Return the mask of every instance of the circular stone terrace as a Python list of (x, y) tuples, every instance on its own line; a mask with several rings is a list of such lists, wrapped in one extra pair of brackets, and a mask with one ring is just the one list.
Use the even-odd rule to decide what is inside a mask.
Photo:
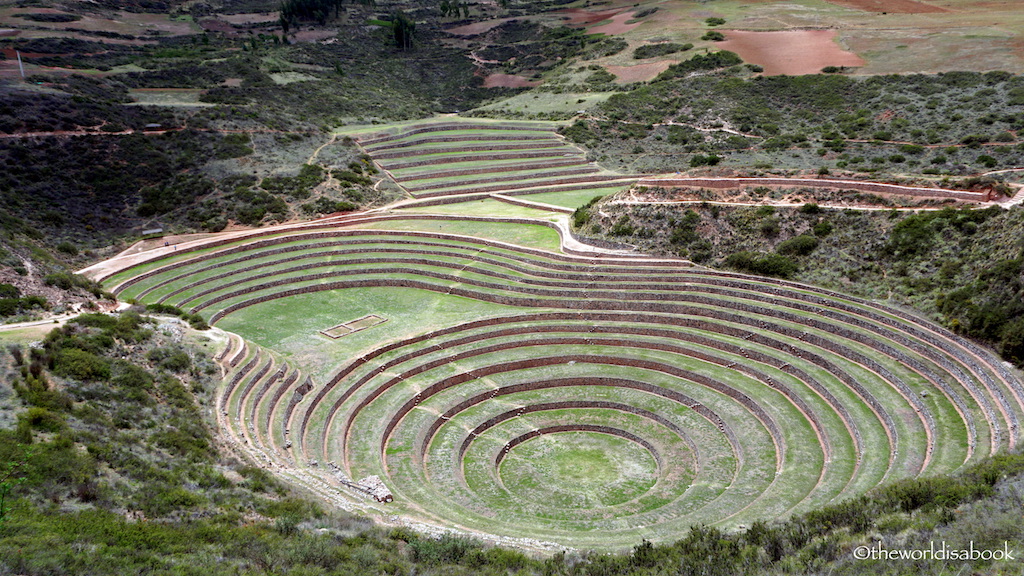
[[(603, 549), (625, 548), (642, 539), (671, 540), (697, 522), (729, 527), (801, 512), (863, 494), (884, 481), (950, 471), (1020, 443), (1024, 388), (1017, 376), (989, 351), (907, 311), (811, 286), (696, 267), (685, 261), (653, 258), (573, 244), (566, 227), (542, 220), (380, 212), (222, 235), (109, 261), (89, 272), (123, 300), (172, 305), (198, 314), (230, 334), (219, 358), (225, 375), (216, 397), (217, 419), (230, 443), (278, 475), (344, 507), (406, 518), (411, 522), (493, 536)], [(577, 178), (558, 162), (530, 173), (540, 178)], [(469, 172), (443, 184), (450, 190), (469, 189)], [(587, 174), (588, 186), (602, 186), (615, 176)], [(417, 184), (424, 193), (446, 189), (428, 178)], [(551, 184), (573, 195), (580, 182)], [(388, 139), (363, 144), (383, 152)], [(403, 170), (420, 170), (416, 160), (404, 160)], [(516, 165), (518, 158), (491, 160)]]

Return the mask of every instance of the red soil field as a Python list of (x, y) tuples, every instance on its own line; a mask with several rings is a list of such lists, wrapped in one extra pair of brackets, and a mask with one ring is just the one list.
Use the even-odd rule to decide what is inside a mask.
[(487, 88), (502, 87), (510, 87), (517, 88), (538, 86), (539, 82), (517, 75), (502, 74), (492, 74), (484, 78), (483, 86)]
[(800, 30), (759, 32), (731, 30), (725, 31), (726, 41), (718, 43), (721, 48), (735, 52), (745, 61), (763, 66), (765, 75), (797, 75), (818, 73), (824, 66), (842, 66), (855, 67), (864, 65), (865, 61), (854, 53), (843, 50), (834, 41), (836, 30)]
[(580, 8), (571, 8), (559, 11), (559, 13), (567, 15), (565, 19), (566, 24), (572, 26), (586, 26), (604, 20), (608, 20), (620, 12), (615, 9), (600, 11), (591, 11)]
[(213, 18), (200, 20), (198, 23), (206, 31), (214, 32), (231, 35), (236, 35), (240, 33), (240, 31), (230, 24), (226, 22)]
[(633, 17), (633, 11), (627, 11), (615, 15), (608, 20), (590, 28), (589, 32), (593, 33), (616, 34), (620, 34), (628, 31), (640, 25), (640, 22), (629, 24), (625, 23)]
[(947, 9), (932, 5), (916, 0), (826, 0), (830, 3), (846, 7), (858, 9), (873, 12), (900, 13), (925, 13), (948, 12)]
[(630, 66), (606, 66), (607, 71), (616, 76), (615, 82), (621, 84), (649, 81), (668, 68), (674, 62), (670, 60), (665, 60), (654, 62)]

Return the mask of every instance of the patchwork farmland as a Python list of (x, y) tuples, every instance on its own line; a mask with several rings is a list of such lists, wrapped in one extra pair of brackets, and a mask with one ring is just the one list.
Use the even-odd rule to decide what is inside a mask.
[[(626, 546), (640, 538), (668, 540), (696, 522), (732, 527), (763, 518), (795, 513), (860, 494), (887, 480), (951, 470), (1019, 443), (1024, 401), (1022, 383), (991, 353), (909, 313), (814, 287), (693, 267), (688, 262), (612, 255), (593, 257), (437, 231), (437, 225), (461, 222), (459, 217), (382, 214), (341, 217), (288, 231), (264, 229), (241, 239), (188, 246), (111, 274), (102, 280), (122, 298), (191, 309), (233, 334), (220, 357), (226, 374), (216, 410), (231, 441), (273, 471), (345, 505), (478, 533), (605, 549)], [(319, 332), (372, 315), (377, 319), (359, 331), (336, 338)]]

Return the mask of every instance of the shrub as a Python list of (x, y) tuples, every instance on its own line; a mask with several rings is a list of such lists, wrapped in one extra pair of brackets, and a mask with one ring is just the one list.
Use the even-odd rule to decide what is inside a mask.
[(196, 330), (208, 330), (210, 327), (203, 317), (197, 313), (192, 314), (187, 314), (183, 316), (189, 323), (192, 328)]
[(1003, 357), (1019, 366), (1024, 366), (1024, 318), (1017, 318), (1016, 320), (1008, 323), (1003, 326), (1000, 332), (999, 350)]
[(226, 134), (216, 145), (214, 152), (214, 157), (221, 160), (242, 157), (252, 154), (254, 150), (250, 147), (251, 141), (249, 134)]
[(671, 66), (664, 72), (657, 77), (655, 81), (665, 80), (685, 76), (695, 71), (706, 70), (713, 70), (738, 65), (743, 63), (742, 59), (736, 54), (730, 51), (724, 50), (707, 54), (698, 54), (687, 60)]
[(993, 168), (998, 165), (998, 161), (994, 157), (987, 155), (979, 155), (977, 159), (977, 163), (982, 166), (989, 168)]
[(583, 81), (588, 84), (604, 84), (613, 82), (615, 80), (616, 76), (603, 69), (594, 72)]
[(890, 234), (890, 238), (884, 248), (887, 253), (901, 257), (921, 254), (930, 250), (934, 241), (934, 234), (927, 215), (915, 214), (904, 219), (895, 226)]
[(813, 226), (812, 230), (815, 236), (822, 237), (828, 236), (833, 230), (833, 226), (830, 222), (826, 221), (820, 221)]
[(698, 154), (690, 158), (689, 163), (691, 167), (710, 166), (716, 166), (722, 159), (718, 156), (713, 154), (705, 156)]
[(181, 309), (174, 306), (161, 303), (156, 303), (145, 306), (147, 311), (161, 314), (165, 314), (177, 316), (180, 316), (184, 313)]
[(818, 239), (809, 235), (800, 235), (782, 242), (776, 247), (776, 251), (780, 254), (788, 254), (800, 256), (808, 255), (816, 249), (819, 243)]
[(716, 17), (710, 17), (705, 19), (705, 23), (709, 26), (718, 26), (723, 25), (727, 22), (724, 18)]
[(761, 223), (760, 230), (763, 237), (773, 237), (778, 235), (781, 229), (779, 221), (774, 218), (770, 218)]
[(47, 432), (54, 433), (58, 433), (66, 429), (67, 425), (61, 415), (51, 412), (45, 408), (33, 406), (18, 416), (19, 424), (24, 420), (25, 426)]
[(111, 373), (109, 361), (104, 358), (81, 349), (72, 348), (61, 349), (56, 356), (54, 370), (57, 374), (74, 378), (85, 381), (104, 380), (109, 378)]
[(205, 501), (203, 497), (180, 487), (165, 486), (154, 491), (150, 490), (144, 495), (140, 495), (139, 506), (148, 517), (158, 517), (165, 516), (175, 511), (193, 509)]
[(575, 210), (572, 215), (573, 225), (574, 229), (580, 229), (589, 222), (591, 217), (590, 213), (590, 209), (601, 200), (605, 197), (603, 196), (595, 196), (589, 201)]
[(630, 220), (628, 215), (624, 214), (613, 226), (608, 233), (613, 236), (629, 236), (633, 235), (636, 229)]
[(971, 148), (976, 148), (981, 146), (979, 145), (986, 143), (990, 141), (990, 136), (983, 134), (972, 134), (974, 135), (969, 135), (961, 139), (961, 143)]
[(330, 173), (333, 177), (341, 182), (356, 185), (372, 185), (372, 181), (367, 177), (355, 172), (351, 170), (335, 170)]
[[(299, 199), (309, 198), (313, 188), (323, 181), (325, 172), (323, 168), (317, 165), (305, 164), (300, 170), (299, 174), (293, 177), (283, 176), (265, 177), (259, 187), (273, 194), (287, 195)], [(353, 173), (357, 178), (364, 178)]]
[(153, 376), (147, 371), (135, 365), (123, 360), (115, 360), (112, 367), (112, 375), (110, 380), (110, 384), (116, 387), (145, 390), (152, 388), (154, 380)]
[(481, 544), (465, 537), (446, 535), (436, 539), (429, 538), (417, 539), (409, 543), (412, 550), (414, 560), (421, 563), (434, 565), (459, 563), (470, 551), (481, 548)]
[(147, 359), (154, 363), (159, 367), (175, 372), (181, 372), (187, 370), (191, 365), (191, 360), (184, 350), (164, 347), (160, 347), (152, 350), (147, 353)]
[(65, 290), (70, 290), (74, 285), (71, 275), (67, 273), (53, 273), (44, 277), (44, 284)]
[(739, 270), (769, 276), (788, 277), (797, 271), (798, 267), (796, 263), (784, 255), (774, 254), (764, 255), (746, 251), (741, 251), (728, 256), (723, 263)]
[(99, 284), (83, 276), (66, 272), (57, 272), (44, 276), (44, 284), (52, 286), (65, 290), (70, 290), (73, 288), (82, 288), (88, 291), (98, 298), (104, 294)]
[(682, 221), (673, 229), (670, 235), (669, 241), (674, 244), (689, 244), (699, 239), (697, 228), (701, 220), (699, 214), (692, 210), (687, 210), (684, 214)]
[(693, 44), (689, 43), (683, 44), (667, 42), (653, 44), (638, 47), (634, 52), (633, 59), (644, 59), (658, 57), (689, 50), (693, 48)]

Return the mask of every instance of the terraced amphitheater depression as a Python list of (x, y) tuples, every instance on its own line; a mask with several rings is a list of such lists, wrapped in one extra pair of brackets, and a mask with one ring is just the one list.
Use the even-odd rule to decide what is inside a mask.
[(1018, 444), (1024, 408), (1024, 386), (991, 352), (907, 311), (806, 285), (721, 271), (580, 242), (569, 231), (567, 213), (595, 196), (620, 190), (636, 179), (603, 171), (541, 124), (440, 123), (381, 128), (355, 135), (363, 148), (412, 198), (388, 209), (220, 235), (114, 258), (86, 271), (124, 300), (172, 305), (201, 315), (216, 328), (224, 377), (215, 408), (223, 431), (235, 446), (278, 475), (346, 508), (401, 521), (546, 546), (612, 549), (677, 538), (698, 523), (732, 528), (841, 501), (896, 479), (949, 471)]

